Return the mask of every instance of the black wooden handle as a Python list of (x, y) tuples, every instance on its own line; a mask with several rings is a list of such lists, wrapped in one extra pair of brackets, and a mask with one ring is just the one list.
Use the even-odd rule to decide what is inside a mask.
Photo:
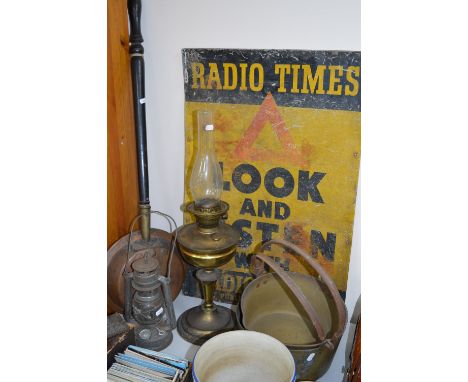
[(141, 11), (142, 9), (141, 0), (128, 0), (127, 4), (130, 24), (130, 44), (140, 44), (144, 41), (141, 32)]
[(130, 44), (129, 50), (131, 61), (131, 68), (133, 95), (134, 112), (137, 152), (139, 195), (140, 204), (149, 204), (149, 186), (148, 171), (147, 150), (146, 127), (145, 90), (145, 70), (143, 54), (144, 50), (142, 45), (143, 39), (141, 32), (141, 11), (142, 9), (141, 0), (128, 0), (127, 4), (130, 24), (130, 34), (129, 38)]

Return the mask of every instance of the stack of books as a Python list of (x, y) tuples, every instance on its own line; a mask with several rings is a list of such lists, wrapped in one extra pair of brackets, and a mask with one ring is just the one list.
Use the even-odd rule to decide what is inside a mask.
[(115, 356), (115, 362), (108, 370), (107, 377), (107, 381), (120, 382), (184, 382), (190, 379), (190, 364), (188, 360), (163, 353), (154, 351), (131, 345), (129, 345), (124, 353), (120, 353)]

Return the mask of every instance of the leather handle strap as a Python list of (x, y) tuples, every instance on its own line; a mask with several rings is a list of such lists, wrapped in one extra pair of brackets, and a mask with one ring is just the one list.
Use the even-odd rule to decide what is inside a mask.
[(274, 270), (295, 296), (299, 301), (302, 306), (306, 312), (316, 332), (317, 337), (322, 341), (326, 340), (325, 339), (325, 334), (322, 326), (320, 323), (319, 318), (315, 310), (302, 291), (292, 279), (288, 274), (288, 273), (281, 269), (281, 267), (270, 258), (263, 254), (258, 254), (254, 256), (270, 266), (270, 268)]
[[(346, 308), (337, 288), (333, 280), (315, 259), (301, 248), (287, 241), (279, 239), (273, 239), (263, 244), (258, 251), (262, 251), (267, 246), (273, 244), (280, 245), (303, 257), (307, 262), (319, 275), (321, 279), (330, 291), (335, 304), (338, 316), (338, 322), (337, 329), (332, 337), (332, 341), (335, 347), (337, 345), (344, 331), (346, 323)], [(279, 272), (272, 267), (279, 275), (281, 277), (280, 273), (286, 274), (287, 273), (275, 264), (279, 268)], [(257, 257), (262, 256), (262, 261), (267, 256), (263, 255), (257, 255)], [(302, 300), (295, 294), (301, 303), (302, 305)], [(274, 263), (271, 259), (267, 258), (273, 263)], [(269, 262), (267, 264), (271, 266)], [(286, 284), (290, 287), (290, 284)], [(303, 305), (306, 310), (305, 306)]]

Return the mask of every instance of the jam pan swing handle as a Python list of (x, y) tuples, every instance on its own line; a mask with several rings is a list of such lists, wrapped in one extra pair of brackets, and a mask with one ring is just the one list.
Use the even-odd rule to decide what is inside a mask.
[(281, 269), (281, 267), (270, 258), (263, 254), (255, 254), (254, 259), (258, 259), (270, 266), (270, 268), (274, 270), (282, 280), (288, 287), (299, 301), (302, 306), (305, 310), (309, 318), (313, 325), (315, 331), (320, 341), (325, 341), (325, 334), (322, 326), (320, 323), (319, 318), (315, 310), (307, 299), (307, 298), (299, 287), (294, 282), (287, 272)]
[[(273, 244), (280, 245), (303, 257), (307, 262), (319, 275), (321, 279), (329, 290), (331, 294), (335, 304), (338, 316), (338, 325), (337, 329), (328, 343), (329, 347), (336, 347), (344, 331), (346, 323), (346, 308), (337, 288), (334, 282), (331, 278), (315, 259), (299, 247), (287, 241), (279, 239), (273, 239), (263, 244), (258, 250), (258, 252), (262, 251), (265, 247)], [(280, 266), (264, 254), (256, 254), (253, 258), (253, 263), (255, 267), (255, 273), (259, 271), (255, 258), (259, 259), (270, 266), (287, 285), (304, 308), (308, 315), (316, 331), (318, 336), (321, 341), (325, 341), (325, 336), (317, 314), (314, 309), (301, 290)]]

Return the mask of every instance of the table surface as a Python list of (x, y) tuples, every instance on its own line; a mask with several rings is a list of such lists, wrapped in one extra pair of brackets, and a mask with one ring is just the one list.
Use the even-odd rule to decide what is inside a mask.
[[(178, 333), (177, 329), (173, 329), (173, 341), (169, 346), (162, 351), (166, 353), (182, 357), (192, 361), (199, 347), (184, 340)], [(200, 298), (185, 296), (181, 292), (174, 302), (174, 307), (177, 320), (181, 314), (188, 309), (201, 304), (203, 302)], [(335, 370), (330, 370), (319, 380), (323, 382), (341, 382), (343, 377), (342, 373), (337, 374)], [(234, 308), (231, 304), (217, 302), (215, 303), (230, 308)]]
[[(163, 350), (163, 352), (176, 355), (187, 359), (193, 361), (195, 354), (199, 347), (186, 341), (181, 337), (176, 328), (173, 332), (173, 341), (168, 347)], [(200, 298), (185, 296), (181, 292), (174, 302), (174, 307), (177, 320), (181, 314), (188, 309), (201, 304), (202, 300)], [(216, 302), (216, 304), (231, 308), (231, 304)]]

